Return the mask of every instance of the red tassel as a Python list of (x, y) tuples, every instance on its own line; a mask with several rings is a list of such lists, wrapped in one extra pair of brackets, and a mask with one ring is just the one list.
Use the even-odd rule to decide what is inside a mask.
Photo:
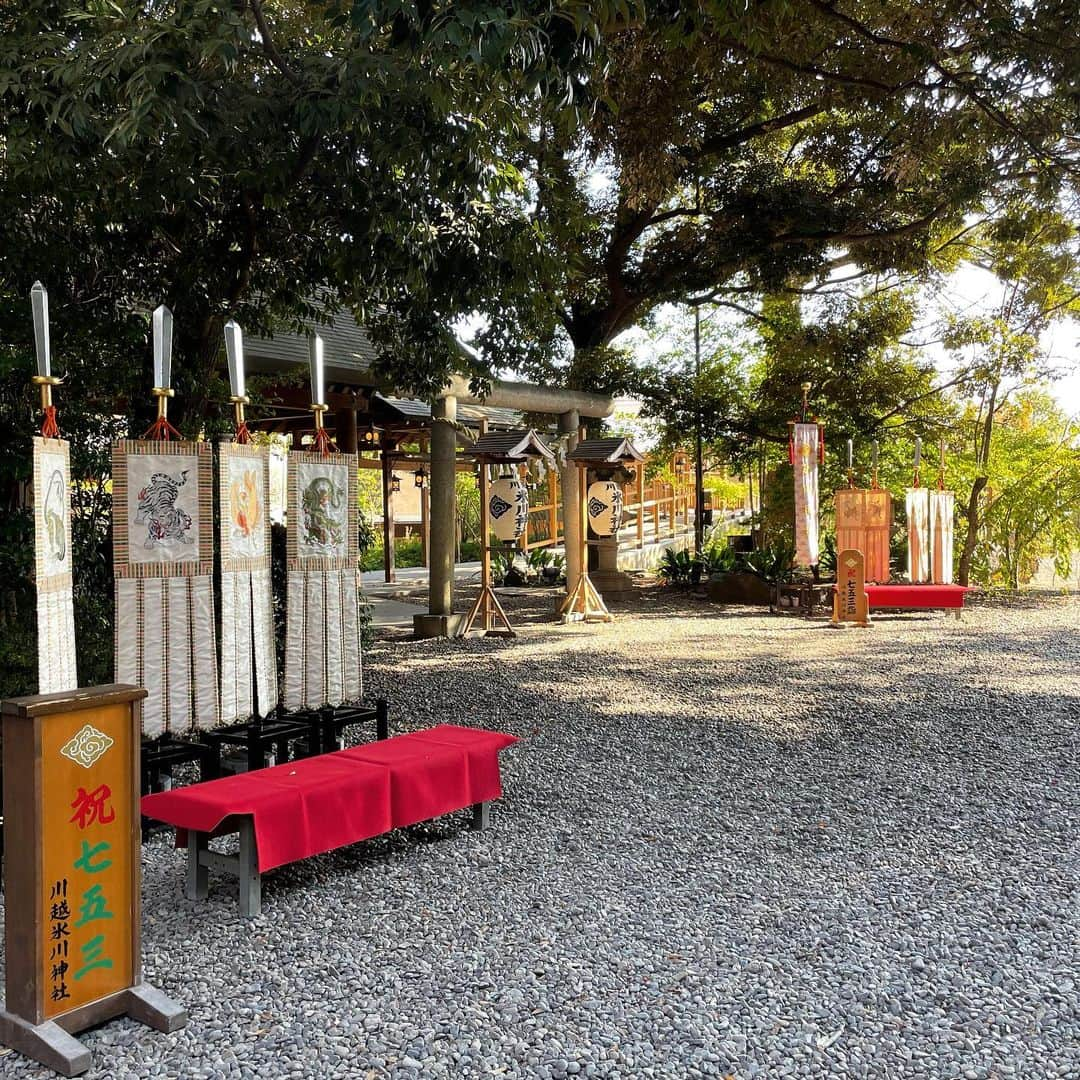
[(315, 433), (315, 445), (316, 451), (323, 454), (327, 454), (337, 451), (337, 448), (324, 427), (318, 427)]
[(789, 464), (794, 466), (795, 462), (795, 455), (794, 428), (792, 427), (789, 434), (788, 451)]
[(818, 452), (819, 464), (824, 464), (825, 458), (825, 452), (824, 429), (822, 424), (818, 424), (819, 443)]
[(250, 434), (246, 422), (242, 422), (237, 425), (234, 441), (239, 444), (250, 444)]
[(159, 416), (142, 437), (145, 440), (157, 441), (182, 440), (183, 436), (165, 417)]
[(45, 408), (44, 413), (44, 418), (41, 429), (42, 438), (57, 439), (61, 437), (56, 418), (56, 407), (50, 405)]

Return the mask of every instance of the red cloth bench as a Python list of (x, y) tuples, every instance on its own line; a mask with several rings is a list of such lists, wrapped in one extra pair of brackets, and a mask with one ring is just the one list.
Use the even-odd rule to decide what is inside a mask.
[[(512, 735), (451, 725), (444, 725), (345, 750), (144, 796), (141, 813), (177, 828), (177, 847), (188, 847), (187, 895), (193, 899), (206, 899), (210, 867), (239, 877), (242, 914), (255, 916), (261, 908), (261, 872), (461, 809), (473, 807), (473, 828), (486, 827), (489, 803), (502, 794), (498, 753), (519, 740)], [(239, 856), (229, 856), (209, 849), (210, 838), (239, 832)]]
[(962, 609), (966, 593), (971, 591), (968, 587), (952, 584), (867, 584), (865, 587), (869, 608), (928, 609)]

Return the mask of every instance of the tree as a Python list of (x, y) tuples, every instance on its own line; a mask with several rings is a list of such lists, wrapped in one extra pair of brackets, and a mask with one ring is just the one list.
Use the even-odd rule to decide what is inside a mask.
[(490, 321), (478, 340), (493, 362), (515, 365), (539, 378), (592, 389), (596, 368), (589, 358), (661, 305), (704, 296), (739, 310), (754, 310), (761, 296), (812, 294), (834, 286), (838, 270), (848, 279), (891, 272), (914, 273), (948, 261), (973, 209), (1023, 184), (1047, 199), (1077, 170), (1078, 143), (1070, 138), (1068, 102), (1077, 42), (1076, 22), (1061, 4), (995, 3), (814, 0), (754, 4), (701, 0), (689, 5), (657, 4), (605, 34), (594, 80), (600, 104), (588, 125), (568, 128), (541, 112), (521, 151), (521, 167), (532, 183), (529, 210), (545, 245), (537, 265), (538, 299), (528, 308), (489, 297), (484, 309)]
[(989, 583), (997, 581), (1014, 590), (1029, 581), (1042, 558), (1052, 559), (1060, 577), (1069, 578), (1072, 554), (1080, 549), (1080, 423), (1064, 415), (1049, 393), (1042, 390), (1026, 390), (998, 412), (995, 441), (982, 513), (982, 524), (972, 569)]
[(1080, 316), (1080, 235), (1067, 213), (1017, 204), (1001, 217), (971, 232), (965, 242), (972, 262), (994, 273), (1002, 284), (995, 312), (951, 319), (945, 337), (947, 347), (968, 367), (965, 384), (977, 407), (969, 417), (966, 436), (973, 463), (972, 484), (960, 511), (967, 525), (956, 572), (959, 583), (968, 584), (985, 512), (993, 460), (996, 453), (994, 436), (997, 419), (1015, 394), (1046, 377), (1051, 366), (1040, 337), (1054, 320)]
[(594, 6), (576, 1), (433, 4), (266, 3), (262, 0), (114, 0), (72, 6), (54, 0), (29, 0), (0, 10), (0, 124), (4, 145), (4, 180), (0, 195), (0, 281), (20, 308), (35, 277), (48, 283), (56, 313), (75, 305), (83, 322), (127, 321), (165, 301), (176, 312), (178, 408), (200, 423), (208, 403), (224, 319), (235, 316), (249, 332), (264, 332), (308, 318), (327, 319), (343, 305), (370, 323), (382, 348), (379, 365), (399, 384), (430, 391), (463, 362), (443, 327), (475, 305), (479, 293), (500, 287), (512, 293), (515, 268), (527, 255), (532, 233), (508, 201), (521, 179), (501, 152), (508, 133), (521, 126), (520, 102), (535, 93), (565, 102), (579, 89), (575, 74), (595, 40)]

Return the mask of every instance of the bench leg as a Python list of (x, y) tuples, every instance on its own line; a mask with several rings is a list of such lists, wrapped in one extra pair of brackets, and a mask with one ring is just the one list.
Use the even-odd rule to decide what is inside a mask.
[(188, 835), (188, 857), (185, 893), (188, 899), (197, 900), (205, 900), (208, 896), (208, 868), (201, 855), (208, 850), (208, 837), (206, 833), (191, 830)]
[(388, 724), (388, 704), (387, 699), (376, 699), (376, 734), (377, 740), (381, 741), (387, 739), (389, 735)]
[(471, 829), (474, 831), (482, 831), (488, 828), (490, 824), (490, 804), (486, 802), (473, 804), (472, 810)]
[(258, 854), (253, 822), (248, 816), (241, 823), (239, 833), (238, 871), (240, 892), (240, 911), (244, 917), (255, 917), (261, 913), (261, 880), (258, 864)]

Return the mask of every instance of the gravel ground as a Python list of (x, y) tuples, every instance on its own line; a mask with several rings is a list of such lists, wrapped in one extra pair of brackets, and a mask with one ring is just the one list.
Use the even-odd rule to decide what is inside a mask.
[[(98, 1077), (663, 1077), (1080, 1078), (1080, 934), (1078, 812), (1080, 804), (1080, 604), (1067, 601), (976, 608), (959, 623), (940, 615), (882, 618), (869, 630), (836, 631), (795, 618), (719, 609), (653, 588), (621, 606), (615, 626), (526, 626), (517, 641), (379, 642), (367, 656), (367, 690), (388, 696), (398, 730), (446, 720), (518, 733), (524, 742), (504, 753), (506, 793), (486, 834), (469, 833), (462, 814), (269, 874), (260, 919), (240, 920), (234, 891), (220, 882), (203, 904), (183, 899), (181, 857), (160, 837), (143, 849), (146, 977), (190, 1009), (190, 1026), (166, 1037), (121, 1020), (87, 1036)], [(11, 1055), (0, 1057), (2, 1077), (45, 1077), (47, 1072)], [(539, 600), (511, 605), (535, 617)]]

